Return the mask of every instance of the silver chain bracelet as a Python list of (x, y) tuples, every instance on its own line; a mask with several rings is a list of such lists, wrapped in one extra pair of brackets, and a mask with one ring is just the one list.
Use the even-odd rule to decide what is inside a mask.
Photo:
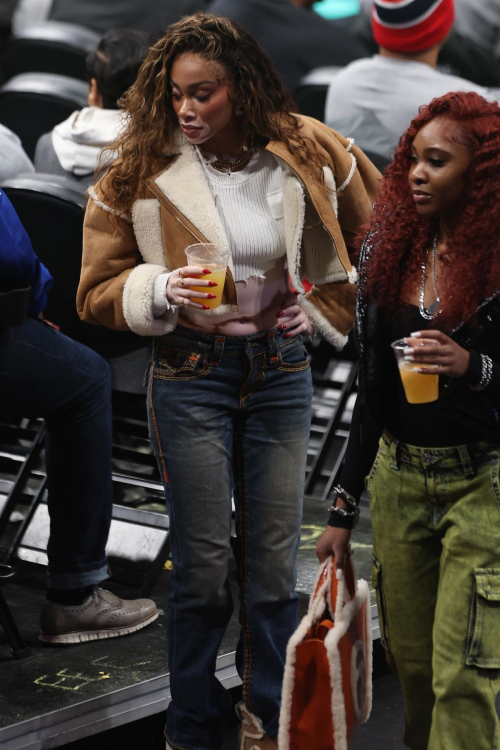
[(481, 354), (482, 368), (480, 381), (475, 385), (469, 385), (469, 388), (473, 391), (481, 391), (485, 389), (490, 383), (492, 378), (493, 372), (493, 363), (490, 357), (486, 355)]
[[(329, 509), (329, 513), (333, 512), (338, 514), (344, 518), (353, 518), (355, 528), (359, 519), (360, 513), (359, 505), (354, 497), (339, 485), (338, 485), (333, 488), (337, 496), (333, 504)], [(336, 505), (336, 502), (340, 496), (352, 510), (347, 510)]]

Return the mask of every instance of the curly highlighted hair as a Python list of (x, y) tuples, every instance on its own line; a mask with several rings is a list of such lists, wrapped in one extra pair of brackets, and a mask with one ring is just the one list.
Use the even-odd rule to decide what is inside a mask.
[(310, 168), (313, 178), (319, 182), (323, 180), (322, 161), (314, 142), (301, 134), (301, 125), (294, 113), (295, 107), (290, 95), (284, 88), (268, 57), (253, 38), (238, 24), (228, 19), (198, 12), (168, 27), (164, 37), (152, 47), (139, 72), (136, 82), (120, 101), (128, 121), (128, 127), (106, 151), (96, 173), (106, 164), (109, 152), (116, 152), (122, 157), (109, 167), (107, 181), (113, 190), (112, 202), (117, 212), (129, 212), (145, 179), (166, 166), (166, 155), (171, 151), (179, 132), (179, 123), (172, 105), (170, 74), (174, 61), (180, 56), (187, 54), (198, 55), (221, 66), (232, 98), (243, 110), (241, 120), (246, 130), (245, 134), (254, 145), (264, 145), (270, 140), (283, 141), (298, 160)]
[(496, 102), (489, 102), (475, 92), (452, 92), (425, 105), (400, 140), (393, 162), (387, 167), (380, 194), (367, 229), (371, 234), (374, 251), (367, 269), (366, 290), (375, 294), (378, 304), (390, 312), (400, 309), (415, 287), (438, 225), (438, 219), (420, 216), (413, 201), (408, 180), (414, 138), (424, 125), (439, 116), (457, 123), (461, 143), (465, 143), (472, 150), (472, 160), (465, 176), (465, 189), (457, 209), (459, 220), (448, 244), (446, 279), (447, 292), (443, 297), (441, 321), (444, 327), (450, 329), (471, 317), (479, 304), (500, 287), (500, 108)]

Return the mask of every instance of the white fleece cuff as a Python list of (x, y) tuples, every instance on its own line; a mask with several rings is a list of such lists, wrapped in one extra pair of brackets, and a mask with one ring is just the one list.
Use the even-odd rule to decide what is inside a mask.
[(177, 324), (179, 310), (177, 307), (170, 311), (166, 311), (160, 318), (153, 317), (153, 300), (155, 283), (158, 276), (166, 273), (165, 266), (144, 263), (136, 266), (130, 274), (125, 284), (123, 292), (123, 313), (126, 321), (131, 330), (140, 335), (147, 336), (161, 336), (171, 332)]
[(301, 308), (307, 315), (314, 327), (315, 333), (319, 333), (330, 343), (338, 349), (342, 349), (348, 341), (348, 337), (342, 334), (325, 318), (314, 304), (310, 300), (308, 295), (299, 295), (298, 299), (298, 303)]
[(153, 318), (159, 318), (168, 310), (172, 311), (177, 307), (169, 302), (166, 296), (166, 288), (168, 280), (172, 272), (168, 272), (159, 275), (155, 281), (153, 289), (153, 299), (152, 310)]

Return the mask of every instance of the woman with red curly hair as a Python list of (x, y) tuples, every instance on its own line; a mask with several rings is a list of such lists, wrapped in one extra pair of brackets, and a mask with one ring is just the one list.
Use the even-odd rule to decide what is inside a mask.
[[(500, 334), (500, 107), (473, 93), (451, 93), (423, 108), (402, 139), (390, 165), (362, 247), (357, 307), (357, 337), (360, 353), (360, 385), (346, 457), (329, 523), (317, 546), (320, 561), (333, 552), (342, 568), (365, 479), (373, 524), (374, 582), (377, 593), (381, 638), (401, 679), (406, 707), (405, 744), (414, 750), (490, 750), (498, 745), (499, 724), (494, 702), (500, 686)], [(408, 404), (390, 342), (404, 338), (407, 367), (416, 361), (424, 364), (417, 370), (428, 378), (439, 374), (439, 398), (431, 403)]]

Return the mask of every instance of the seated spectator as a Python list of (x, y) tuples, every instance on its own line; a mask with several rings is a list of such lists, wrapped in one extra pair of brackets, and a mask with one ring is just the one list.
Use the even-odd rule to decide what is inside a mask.
[(106, 33), (101, 40), (96, 51), (87, 57), (87, 68), (90, 81), (88, 99), (89, 107), (73, 112), (68, 119), (56, 126), (51, 133), (47, 133), (40, 137), (36, 149), (34, 162), (36, 171), (69, 176), (88, 187), (94, 180), (94, 172), (100, 151), (116, 138), (124, 124), (118, 101), (134, 82), (140, 66), (148, 51), (148, 37), (145, 32), (128, 29), (120, 29)]
[(21, 326), (0, 328), (0, 407), (16, 417), (44, 418), (47, 426), (46, 462), (50, 532), (48, 547), (47, 596), (42, 606), (40, 641), (57, 644), (72, 644), (132, 633), (154, 621), (158, 615), (155, 603), (147, 599), (123, 601), (98, 585), (108, 577), (108, 567), (105, 551), (111, 519), (112, 495), (111, 470), (111, 391), (109, 366), (98, 354), (58, 332), (40, 318), (53, 279), (34, 253), (29, 239), (8, 198), (0, 191), (0, 293), (31, 286), (28, 320)]
[(369, 54), (368, 49), (350, 32), (321, 17), (312, 10), (313, 0), (236, 0), (212, 0), (208, 7), (207, 12), (227, 17), (241, 24), (258, 42), (271, 59), (285, 86), (292, 91), (303, 77), (313, 69), (321, 67), (346, 65), (352, 61)]
[(35, 169), (30, 159), (24, 150), (18, 136), (5, 126), (0, 125), (0, 187), (4, 181), (21, 173), (33, 173)]
[(496, 58), (500, 57), (500, 1), (494, 0), (456, 0), (456, 29), (463, 36), (468, 38)]
[(327, 97), (325, 119), (329, 126), (354, 138), (359, 147), (390, 158), (402, 132), (406, 130), (419, 111), (419, 107), (451, 91), (474, 91), (489, 99), (495, 98), (486, 89), (467, 80), (441, 72), (436, 69), (440, 49), (452, 26), (454, 18), (454, 0), (425, 1), (410, 0), (401, 8), (401, 3), (375, 0), (372, 17), (373, 35), (379, 46), (379, 54), (350, 64), (333, 78)]
[(17, 31), (30, 25), (47, 19), (80, 25), (94, 30), (101, 34), (117, 28), (132, 28), (144, 31), (153, 37), (160, 38), (165, 27), (179, 20), (181, 16), (190, 15), (205, 8), (208, 0), (144, 0), (140, 2), (134, 0), (20, 0), (13, 19), (13, 29)]

